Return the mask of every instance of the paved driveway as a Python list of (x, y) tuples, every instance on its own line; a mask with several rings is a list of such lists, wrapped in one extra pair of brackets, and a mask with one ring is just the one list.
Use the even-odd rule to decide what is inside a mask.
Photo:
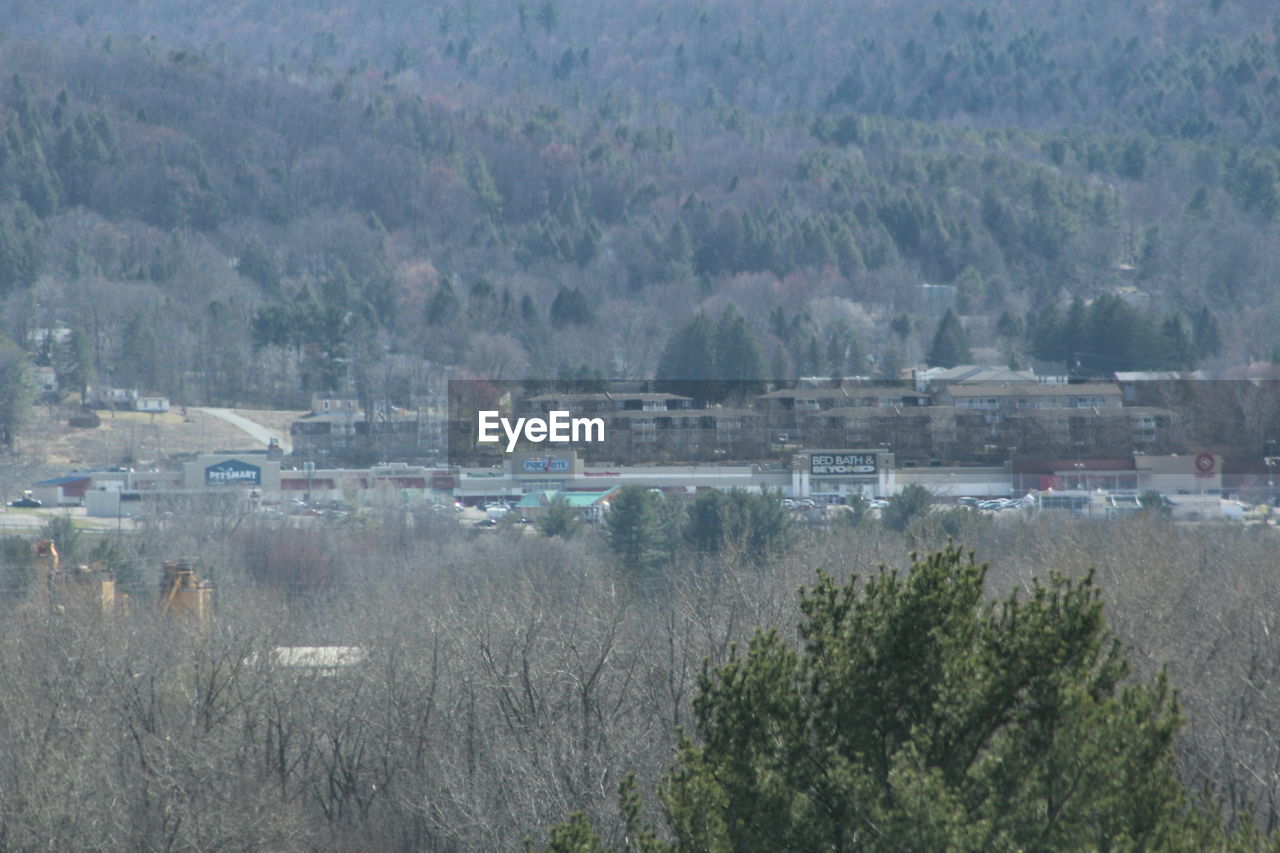
[(223, 408), (197, 407), (197, 411), (206, 413), (223, 420), (237, 427), (265, 446), (269, 445), (272, 438), (276, 438), (284, 454), (288, 456), (292, 451), (291, 442), (284, 436), (236, 413), (232, 410)]

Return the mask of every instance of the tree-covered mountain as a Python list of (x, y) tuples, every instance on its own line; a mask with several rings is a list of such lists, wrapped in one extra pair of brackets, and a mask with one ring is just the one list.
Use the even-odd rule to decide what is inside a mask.
[[(1280, 195), (1278, 14), (1264, 3), (1076, 4), (738, 4), (434, 3), (54, 3), (10, 3), (0, 14), (0, 293), (11, 338), (63, 324), (91, 339), (96, 377), (154, 387), (187, 402), (294, 401), (309, 388), (348, 387), (408, 404), (432, 363), (489, 375), (653, 375), (669, 336), (696, 314), (741, 313), (771, 376), (868, 372), (925, 357), (947, 307), (990, 358), (1065, 357), (1098, 372), (1268, 358), (1280, 309), (1272, 284)], [(1075, 298), (1111, 331), (1064, 329)]]

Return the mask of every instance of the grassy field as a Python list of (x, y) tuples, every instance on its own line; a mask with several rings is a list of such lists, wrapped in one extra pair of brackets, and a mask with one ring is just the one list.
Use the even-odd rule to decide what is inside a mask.
[[(138, 468), (160, 467), (174, 455), (227, 450), (262, 449), (260, 445), (239, 429), (213, 416), (191, 409), (185, 416), (179, 411), (157, 414), (100, 411), (101, 425), (93, 429), (71, 428), (67, 421), (75, 412), (74, 407), (41, 407), (37, 408), (30, 426), (20, 437), (13, 464), (44, 466), (56, 469), (89, 468), (119, 465)], [(240, 414), (287, 435), (289, 423), (302, 413), (293, 411), (236, 410)]]

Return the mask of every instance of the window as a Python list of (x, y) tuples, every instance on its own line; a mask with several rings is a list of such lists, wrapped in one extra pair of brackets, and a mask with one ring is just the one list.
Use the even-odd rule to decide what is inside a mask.
[(557, 492), (565, 490), (566, 480), (560, 480), (530, 480), (524, 481), (521, 485), (525, 494), (543, 491), (553, 491)]

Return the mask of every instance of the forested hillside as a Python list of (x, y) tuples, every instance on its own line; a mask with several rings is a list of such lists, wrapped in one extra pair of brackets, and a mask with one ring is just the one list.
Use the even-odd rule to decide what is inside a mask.
[(1221, 1), (1155, 4), (683, 3), (488, 2), (98, 3), (9, 3), (0, 13), (0, 294), (9, 337), (64, 323), (90, 341), (92, 375), (165, 391), (181, 402), (297, 402), (309, 388), (349, 388), (408, 405), (436, 364), (491, 376), (652, 376), (669, 334), (700, 311), (719, 318), (730, 304), (748, 321), (769, 375), (885, 373), (925, 357), (947, 306), (991, 359), (1065, 359), (1088, 371), (1218, 365), (1270, 358), (1280, 311), (1270, 278), (1280, 252), (1274, 219), (1280, 212), (1280, 17), (1269, 4)]
[[(1218, 382), (1203, 396), (1155, 382), (1131, 399), (1072, 386), (1073, 412), (1019, 421), (1035, 441), (1071, 440), (1075, 456), (1017, 469), (928, 470), (898, 452), (906, 391), (818, 404), (736, 413), (742, 399), (795, 376), (898, 376), (908, 365), (1050, 361), (1055, 374), (1202, 368), (1220, 372), (1280, 359), (1280, 6), (1273, 0), (900, 0), (363, 0), (4, 0), (0, 12), (0, 486), (27, 488), (56, 438), (14, 442), (36, 392), (29, 360), (55, 367), (61, 390), (27, 436), (71, 415), (118, 469), (48, 482), (149, 499), (130, 521), (82, 529), (79, 509), (19, 499), (10, 523), (45, 516), (44, 543), (0, 538), (0, 849), (436, 850), (710, 849), (1269, 849), (1280, 835), (1280, 611), (1272, 505), (1245, 513), (1206, 494), (1193, 523), (1152, 491), (1104, 522), (1030, 512), (1028, 499), (936, 506), (922, 482), (991, 493), (1032, 477), (1038, 485), (1186, 481), (1152, 462), (1114, 469), (1079, 437), (1164, 453), (1195, 449), (1196, 489), (1231, 478), (1274, 493), (1271, 386)], [(761, 436), (768, 456), (793, 456), (799, 436), (764, 419), (778, 411), (841, 436), (889, 434), (831, 463), (739, 469), (790, 486), (795, 497), (725, 490), (729, 465), (691, 469), (686, 491), (670, 463), (636, 486), (630, 469), (523, 463), (518, 487), (501, 471), (330, 471), (335, 447), (370, 465), (412, 424), (412, 457), (431, 456), (421, 416), (374, 424), (391, 406), (433, 408), (443, 378), (524, 379), (530, 405), (542, 379), (651, 378), (614, 416), (640, 424), (695, 378), (717, 412), (667, 410), (690, 438)], [(131, 469), (178, 450), (216, 450), (216, 432), (144, 456), (140, 410), (103, 429), (97, 414), (68, 411), (90, 384), (160, 393), (182, 407), (306, 408), (312, 391), (341, 391), (293, 439), (326, 438), (319, 464), (281, 478), (240, 460), (189, 462), (180, 490), (147, 490)], [(971, 460), (1026, 459), (1033, 444), (990, 439), (1058, 388), (1022, 407), (925, 416), (919, 434), (957, 446), (955, 424), (982, 426)], [(846, 505), (818, 508), (811, 475), (871, 469), (878, 481), (874, 503), (832, 478)], [(507, 409), (499, 381), (475, 381), (463, 395)], [(492, 487), (521, 507), (462, 507)], [(900, 480), (876, 446), (924, 469)], [(553, 496), (583, 473), (603, 491)]]

